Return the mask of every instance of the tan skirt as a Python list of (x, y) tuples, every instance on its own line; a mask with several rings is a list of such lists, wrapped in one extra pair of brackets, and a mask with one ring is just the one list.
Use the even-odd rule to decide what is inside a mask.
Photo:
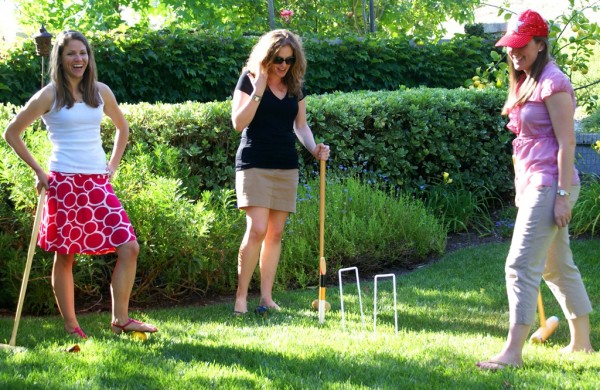
[(236, 192), (238, 209), (250, 206), (262, 207), (270, 209), (291, 212), (296, 212), (296, 204), (297, 188), (299, 177), (298, 169), (270, 169), (252, 168), (239, 171), (236, 171)]

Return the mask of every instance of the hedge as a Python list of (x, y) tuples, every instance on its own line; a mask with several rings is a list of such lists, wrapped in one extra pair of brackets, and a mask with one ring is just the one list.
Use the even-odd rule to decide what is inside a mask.
[[(510, 194), (513, 190), (510, 166), (511, 134), (505, 130), (506, 119), (498, 114), (506, 93), (497, 90), (437, 89), (419, 88), (411, 90), (383, 91), (378, 92), (364, 91), (307, 96), (307, 116), (316, 138), (329, 144), (332, 150), (330, 165), (344, 169), (353, 168), (363, 175), (370, 173), (382, 177), (401, 190), (409, 191), (437, 180), (444, 171), (461, 178), (467, 186), (484, 186), (499, 194)], [(239, 141), (239, 134), (233, 130), (230, 117), (231, 103), (227, 101), (205, 103), (187, 102), (180, 104), (121, 104), (122, 109), (130, 125), (130, 148), (152, 149), (156, 145), (168, 145), (177, 149), (186, 172), (182, 178), (185, 186), (196, 192), (220, 188), (233, 188), (234, 159)], [(106, 150), (111, 150), (112, 144), (111, 122), (105, 116), (103, 135)], [(4, 125), (18, 107), (0, 104), (0, 125)], [(300, 162), (303, 169), (311, 170), (312, 157), (299, 145)]]
[[(206, 31), (170, 30), (169, 31), (96, 33), (88, 37), (94, 49), (100, 80), (110, 85), (120, 103), (179, 103), (187, 101), (209, 102), (226, 100), (231, 95), (243, 66), (257, 38), (233, 35), (225, 36)], [(495, 49), (493, 43), (478, 37), (461, 36), (445, 43), (418, 46), (403, 38), (363, 38), (349, 36), (332, 39), (307, 37), (303, 39), (308, 63), (306, 78), (307, 89), (312, 95), (338, 91), (347, 92), (358, 90), (396, 90), (400, 85), (412, 88), (417, 86), (452, 88), (460, 87), (475, 74), (476, 69), (489, 61), (489, 52)], [(40, 87), (41, 59), (36, 56), (33, 41), (28, 40), (6, 53), (0, 53), (0, 101), (21, 105)]]
[[(143, 302), (161, 295), (175, 301), (193, 293), (231, 293), (235, 287), (236, 253), (244, 227), (243, 214), (235, 212), (233, 164), (240, 136), (231, 128), (230, 101), (208, 103), (158, 104), (123, 104), (122, 108), (131, 126), (130, 143), (117, 176), (115, 187), (136, 226), (142, 249), (134, 299)], [(438, 183), (445, 171), (467, 186), (485, 187), (499, 194), (512, 193), (510, 150), (510, 133), (504, 129), (505, 120), (498, 113), (505, 96), (496, 90), (436, 89), (420, 88), (412, 90), (341, 93), (307, 96), (309, 122), (317, 138), (329, 144), (332, 150), (328, 171), (377, 181), (414, 199), (430, 183)], [(0, 280), (5, 287), (0, 294), (0, 307), (10, 307), (18, 290), (35, 201), (33, 194), (34, 176), (4, 142), (0, 148), (0, 194), (2, 201), (0, 211), (0, 242), (4, 250), (0, 257)], [(78, 294), (96, 298), (109, 295), (108, 283), (115, 256), (80, 257), (76, 273)], [(28, 311), (40, 313), (52, 311), (54, 303), (49, 286), (49, 274), (52, 264), (51, 255), (38, 255), (32, 273), (32, 280), (28, 292)], [(41, 161), (48, 153), (48, 142), (37, 121), (25, 134), (26, 141)], [(305, 265), (288, 261), (277, 281), (288, 286), (294, 275), (306, 274)], [(299, 147), (303, 181), (314, 176), (314, 159)], [(19, 106), (0, 104), (0, 128), (4, 128)], [(111, 150), (113, 132), (109, 120), (103, 121), (105, 150)], [(440, 241), (434, 240), (432, 250), (439, 251)], [(398, 262), (414, 262), (415, 258), (391, 260)], [(343, 249), (338, 256), (341, 265)]]
[[(372, 174), (386, 179), (391, 185), (405, 191), (410, 191), (439, 179), (443, 172), (449, 172), (456, 178), (460, 177), (467, 186), (484, 186), (499, 194), (510, 194), (513, 189), (510, 166), (510, 133), (505, 130), (505, 119), (498, 113), (506, 94), (495, 90), (455, 90), (420, 88), (412, 90), (372, 92), (365, 91), (307, 96), (307, 115), (316, 138), (330, 145), (332, 150), (330, 165), (337, 168), (355, 170), (362, 176)], [(239, 134), (232, 130), (230, 115), (230, 101), (204, 103), (160, 104), (153, 105), (146, 103), (122, 106), (131, 127), (131, 145), (150, 147), (160, 143), (179, 149), (183, 165), (189, 170), (182, 180), (187, 188), (200, 190), (233, 187), (234, 171), (233, 163), (239, 140)], [(314, 159), (299, 145), (301, 167), (309, 172)], [(111, 131), (104, 131), (106, 147), (110, 147)], [(107, 119), (103, 125), (111, 126)]]

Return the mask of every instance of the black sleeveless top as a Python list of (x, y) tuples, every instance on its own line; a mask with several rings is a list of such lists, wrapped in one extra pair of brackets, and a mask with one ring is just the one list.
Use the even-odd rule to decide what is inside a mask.
[[(293, 127), (298, 111), (298, 101), (304, 98), (304, 94), (300, 99), (296, 96), (290, 96), (280, 99), (267, 88), (264, 93), (251, 123), (242, 131), (240, 144), (236, 154), (236, 170), (242, 170), (252, 168), (279, 169), (298, 169), (298, 158), (295, 146), (296, 138)], [(240, 77), (236, 86), (236, 90), (240, 90), (251, 96), (254, 88), (246, 70)]]

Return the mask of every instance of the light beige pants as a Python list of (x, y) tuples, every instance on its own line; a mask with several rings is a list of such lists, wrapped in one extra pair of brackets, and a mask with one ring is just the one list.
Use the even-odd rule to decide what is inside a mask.
[[(518, 198), (518, 211), (511, 244), (505, 267), (510, 323), (515, 324), (534, 325), (535, 319), (537, 297), (541, 280), (543, 278), (559, 303), (566, 318), (571, 319), (589, 314), (592, 310), (591, 304), (577, 267), (574, 263), (569, 241), (568, 228), (558, 228), (554, 221), (554, 206), (556, 194), (556, 184), (552, 187), (535, 188), (531, 186)], [(570, 202), (574, 205), (579, 195), (580, 186), (573, 186), (570, 190)]]

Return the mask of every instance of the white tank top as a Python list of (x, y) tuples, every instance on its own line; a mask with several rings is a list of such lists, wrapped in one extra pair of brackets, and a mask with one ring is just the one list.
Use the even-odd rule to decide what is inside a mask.
[(47, 127), (49, 139), (52, 146), (52, 150), (49, 162), (49, 170), (64, 173), (103, 174), (107, 172), (106, 154), (103, 149), (100, 131), (100, 126), (103, 116), (103, 100), (97, 108), (91, 107), (84, 103), (75, 103), (69, 110), (65, 106), (56, 111), (54, 106), (51, 111), (41, 116)]

